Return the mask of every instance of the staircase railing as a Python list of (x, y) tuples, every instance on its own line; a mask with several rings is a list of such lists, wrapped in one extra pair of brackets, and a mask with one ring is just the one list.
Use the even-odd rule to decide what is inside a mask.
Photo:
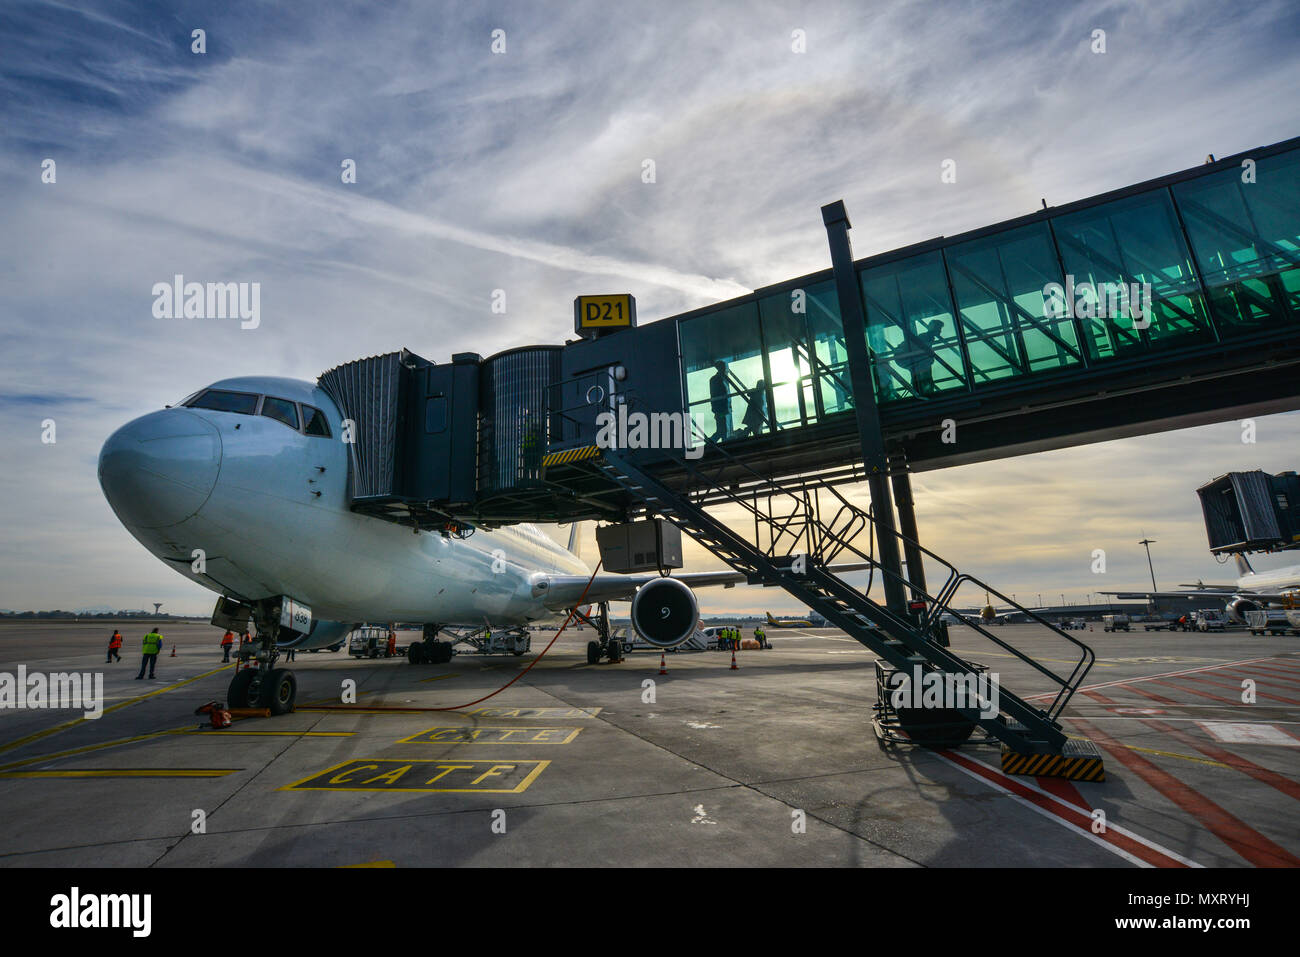
[[(883, 532), (868, 512), (850, 502), (835, 487), (804, 478), (793, 488), (770, 481), (750, 466), (732, 457), (716, 442), (706, 436), (700, 437), (711, 454), (694, 461), (674, 455), (673, 466), (691, 474), (691, 492), (676, 494), (705, 513), (701, 500), (707, 499), (711, 505), (723, 501), (741, 507), (752, 516), (755, 529), (754, 543), (742, 542), (769, 559), (787, 559), (798, 552), (793, 546), (805, 541), (811, 565), (825, 567), (849, 554), (867, 565), (872, 572), (897, 579), (918, 598), (926, 599), (927, 610), (917, 621), (902, 619), (828, 571), (817, 581), (840, 601), (868, 601), (873, 607), (871, 616), (893, 633), (913, 635), (937, 648), (937, 629), (943, 613), (957, 614), (952, 604), (961, 585), (970, 583), (1056, 635), (1077, 650), (1078, 657), (1066, 674), (1060, 674), (972, 619), (966, 621), (977, 633), (1048, 680), (1056, 689), (1051, 704), (1040, 712), (1054, 724), (1096, 660), (1093, 649), (973, 575), (961, 571), (928, 548), (892, 529), (882, 530), (917, 551), (948, 574), (934, 594), (916, 587), (900, 574), (883, 566), (876, 558), (874, 548), (864, 552), (856, 543), (866, 531), (873, 540)], [(829, 493), (837, 505), (829, 523), (821, 520), (820, 494)], [(969, 662), (948, 651), (936, 656), (962, 671), (972, 670)], [(737, 469), (753, 477), (742, 492), (734, 477)], [(778, 511), (777, 501), (782, 501), (789, 511)], [(732, 477), (725, 483), (718, 477), (725, 473)]]

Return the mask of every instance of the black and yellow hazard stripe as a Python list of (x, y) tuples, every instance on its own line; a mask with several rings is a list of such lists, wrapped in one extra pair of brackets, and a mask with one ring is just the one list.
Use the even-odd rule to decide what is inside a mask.
[(1073, 780), (1100, 782), (1105, 780), (1103, 761), (1101, 757), (1095, 756), (1076, 757), (1059, 754), (1023, 754), (1004, 749), (1001, 755), (1001, 768), (1004, 773), (1017, 775), (1058, 777)]
[(583, 461), (597, 457), (602, 453), (596, 445), (587, 446), (548, 453), (543, 459), (542, 464), (543, 468), (557, 465)]

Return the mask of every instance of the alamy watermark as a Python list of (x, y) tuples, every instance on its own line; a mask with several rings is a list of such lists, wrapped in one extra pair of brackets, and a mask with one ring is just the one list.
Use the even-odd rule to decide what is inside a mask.
[(693, 460), (702, 457), (704, 449), (703, 443), (696, 441), (698, 433), (692, 416), (685, 412), (658, 412), (652, 413), (628, 412), (626, 405), (620, 405), (617, 414), (607, 411), (599, 413), (596, 417), (597, 433), (595, 443), (601, 449), (683, 449), (685, 458)]
[(1145, 329), (1150, 326), (1152, 295), (1150, 283), (1076, 282), (1073, 275), (1067, 274), (1065, 284), (1050, 282), (1043, 287), (1043, 317), (1052, 319), (1073, 318), (1127, 318), (1132, 320), (1134, 329)]
[(241, 329), (256, 329), (260, 324), (260, 282), (186, 282), (182, 274), (175, 274), (171, 283), (161, 282), (153, 284), (151, 294), (155, 297), (151, 313), (155, 318), (174, 319), (216, 319), (239, 318)]
[(33, 710), (79, 709), (84, 711), (84, 718), (91, 720), (99, 719), (103, 712), (103, 673), (54, 673), (28, 672), (25, 665), (19, 665), (16, 674), (0, 671), (0, 709)]
[(963, 674), (941, 673), (933, 671), (924, 672), (919, 665), (914, 667), (910, 677), (905, 671), (895, 671), (888, 677), (891, 690), (890, 702), (894, 709), (977, 709), (982, 718), (992, 718), (999, 713), (999, 682), (997, 673)]

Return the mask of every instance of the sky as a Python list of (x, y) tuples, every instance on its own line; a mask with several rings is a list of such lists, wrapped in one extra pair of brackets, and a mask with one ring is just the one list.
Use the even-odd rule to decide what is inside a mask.
[[(214, 597), (155, 560), (117, 523), (95, 479), (99, 446), (117, 426), (227, 375), (268, 374), (310, 379), (341, 362), (407, 347), (431, 360), (569, 338), (575, 294), (630, 290), (643, 323), (828, 266), (820, 205), (843, 198), (859, 257), (1070, 201), (1300, 134), (1300, 8), (1287, 1), (1222, 5), (1214, 2), (946, 3), (342, 3), (307, 7), (238, 3), (9, 3), (0, 8), (0, 432), (7, 453), (0, 475), (0, 609), (147, 607), (157, 600), (176, 613), (208, 614)], [(1209, 555), (1194, 488), (1231, 469), (1300, 467), (1300, 415), (1259, 418), (1256, 444), (1243, 444), (1236, 422), (924, 474), (913, 479), (923, 542), (1007, 593), (1073, 601), (1150, 580), (1139, 539), (1150, 536), (1158, 584), (1235, 579)], [(253, 330), (233, 321), (156, 319), (151, 288), (179, 273), (192, 280), (260, 282), (261, 323)], [(700, 596), (705, 612), (799, 608), (777, 590), (734, 589)], [(1094, 548), (1107, 550), (1107, 574), (1090, 573)], [(691, 568), (718, 567), (711, 555), (691, 548)], [(943, 160), (956, 160), (957, 182), (940, 183)], [(506, 291), (506, 313), (492, 312), (493, 290)], [(56, 442), (42, 442), (46, 419), (56, 422)], [(655, 182), (642, 182), (644, 160), (655, 161)], [(343, 183), (344, 161), (355, 162), (356, 182)], [(1093, 52), (1095, 30), (1105, 30), (1105, 53)], [(43, 182), (44, 161), (54, 160), (55, 182)], [(1272, 555), (1256, 567), (1295, 563)]]

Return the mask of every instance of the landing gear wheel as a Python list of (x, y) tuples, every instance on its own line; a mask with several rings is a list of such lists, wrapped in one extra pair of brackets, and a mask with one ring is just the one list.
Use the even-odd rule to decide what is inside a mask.
[(439, 664), (444, 664), (450, 662), (453, 656), (453, 648), (451, 643), (447, 642), (432, 642), (432, 648), (430, 652), (430, 659), (432, 663)]
[(423, 663), (425, 659), (423, 645), (419, 642), (412, 642), (408, 649), (408, 659), (411, 665), (416, 665)]
[(245, 669), (237, 672), (232, 679), (228, 688), (227, 699), (227, 708), (246, 708), (254, 706), (250, 693), (252, 684), (257, 675), (257, 671), (253, 669)]
[(261, 690), (262, 706), (270, 709), (272, 715), (283, 715), (293, 711), (296, 700), (296, 679), (292, 671), (285, 669), (274, 669), (263, 679)]
[(618, 639), (611, 639), (608, 643), (608, 658), (611, 663), (617, 663), (623, 659), (622, 647)]
[(600, 644), (596, 641), (589, 641), (587, 647), (587, 663), (593, 665), (598, 664), (601, 656)]

